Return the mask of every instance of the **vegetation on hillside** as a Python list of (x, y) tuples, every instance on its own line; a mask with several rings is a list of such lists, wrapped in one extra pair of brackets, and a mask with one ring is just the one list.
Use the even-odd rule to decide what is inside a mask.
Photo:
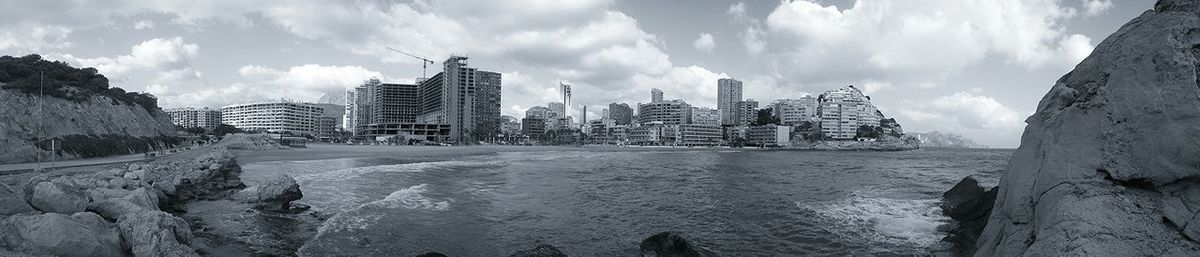
[(109, 86), (109, 80), (94, 68), (74, 68), (64, 62), (43, 60), (40, 55), (32, 54), (22, 57), (0, 56), (0, 89), (15, 90), (34, 95), (41, 94), (76, 101), (82, 101), (87, 100), (96, 95), (106, 96), (114, 100), (113, 105), (121, 103), (136, 104), (151, 112), (158, 108), (156, 98), (152, 95), (147, 93), (127, 92), (120, 88)]

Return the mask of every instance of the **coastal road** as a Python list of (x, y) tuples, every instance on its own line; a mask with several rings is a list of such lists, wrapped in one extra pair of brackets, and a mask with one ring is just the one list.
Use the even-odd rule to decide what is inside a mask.
[[(40, 167), (44, 169), (55, 168), (61, 168), (87, 166), (108, 164), (134, 162), (148, 160), (152, 160), (157, 157), (148, 157), (141, 153), (135, 154), (94, 158), (67, 160), (58, 161), (52, 163), (48, 161), (40, 163)], [(35, 162), (31, 163), (5, 164), (0, 164), (0, 175), (20, 173), (33, 171), (39, 167), (38, 163)], [(187, 151), (190, 149), (197, 149), (206, 148), (210, 146), (204, 146), (200, 147), (177, 148), (159, 151), (158, 157), (166, 156)]]

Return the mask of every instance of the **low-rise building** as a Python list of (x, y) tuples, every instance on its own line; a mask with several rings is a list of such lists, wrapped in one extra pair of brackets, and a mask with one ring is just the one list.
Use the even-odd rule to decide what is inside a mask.
[(318, 121), (324, 111), (321, 107), (312, 104), (285, 100), (273, 101), (228, 105), (221, 108), (222, 122), (243, 130), (251, 131), (256, 130), (277, 133), (289, 133), (301, 135), (316, 135)]
[(179, 108), (167, 109), (163, 110), (171, 117), (173, 124), (186, 128), (200, 127), (211, 131), (221, 124), (222, 120), (221, 111), (219, 110), (210, 109), (206, 107), (198, 109), (189, 107), (185, 108)]
[(709, 125), (716, 126), (720, 126), (721, 118), (719, 110), (705, 107), (693, 107), (692, 112), (691, 124)]
[(722, 140), (722, 128), (718, 125), (691, 124), (677, 125), (678, 135), (676, 139), (676, 145), (685, 146), (716, 146), (720, 144)]
[(521, 128), (522, 134), (531, 136), (544, 134), (546, 131), (546, 119), (538, 117), (527, 117), (522, 119), (522, 124)]
[(763, 146), (789, 146), (791, 138), (791, 126), (778, 125), (772, 124), (768, 124), (766, 125), (750, 127), (747, 133), (748, 135), (747, 141), (751, 144)]
[(447, 124), (398, 123), (374, 123), (361, 126), (357, 130), (361, 132), (361, 137), (368, 139), (382, 140), (380, 138), (399, 138), (405, 141), (411, 140), (444, 142), (451, 141), (451, 125)]

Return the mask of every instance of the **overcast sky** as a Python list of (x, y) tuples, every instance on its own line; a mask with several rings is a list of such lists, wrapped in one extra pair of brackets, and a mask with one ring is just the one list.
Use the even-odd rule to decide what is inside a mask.
[(526, 108), (558, 99), (557, 81), (573, 84), (574, 103), (587, 105), (593, 119), (608, 102), (649, 102), (651, 87), (663, 90), (667, 99), (683, 99), (697, 106), (715, 107), (717, 78), (732, 77), (745, 81), (745, 96), (763, 102), (812, 94), (851, 84), (864, 89), (887, 116), (896, 118), (908, 131), (941, 131), (958, 133), (990, 146), (1017, 147), (1024, 121), (1053, 82), (1089, 54), (1093, 47), (1127, 21), (1152, 7), (1153, 0), (987, 0), (703, 1), (559, 0), (316, 1), (0, 0), (0, 53), (10, 55), (38, 54), (75, 65), (96, 67), (119, 87), (156, 94), (164, 107), (199, 106), (217, 107), (234, 102), (283, 98), (317, 102), (322, 96), (343, 97), (342, 92), (373, 76), (392, 82), (410, 82), (422, 73), (420, 61), (385, 49), (389, 46), (440, 61), (452, 54), (468, 55), (472, 66), (503, 73), (503, 113), (520, 117)]

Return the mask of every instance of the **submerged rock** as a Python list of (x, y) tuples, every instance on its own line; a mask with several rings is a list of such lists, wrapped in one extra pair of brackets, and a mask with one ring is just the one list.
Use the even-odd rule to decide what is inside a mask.
[(662, 232), (651, 236), (643, 240), (640, 245), (640, 249), (642, 257), (702, 257), (719, 256), (709, 250), (693, 243), (688, 240), (683, 236), (674, 232)]
[(960, 181), (951, 189), (943, 194), (943, 201), (940, 207), (945, 215), (951, 218), (953, 222), (944, 227), (940, 227), (939, 231), (948, 232), (947, 236), (942, 241), (947, 245), (934, 246), (933, 252), (939, 255), (962, 256), (970, 256), (976, 251), (975, 245), (987, 222), (995, 201), (997, 192), (996, 188), (986, 190), (980, 186), (975, 178), (968, 176)]
[(285, 175), (277, 175), (259, 182), (255, 185), (238, 192), (232, 197), (236, 200), (247, 203), (253, 203), (264, 208), (276, 210), (286, 210), (290, 208), (290, 203), (295, 200), (301, 199), (303, 195), (297, 183), (292, 177)]
[(521, 250), (509, 256), (510, 257), (567, 257), (567, 255), (563, 253), (553, 246), (544, 244), (536, 246), (533, 248), (525, 250)]
[(138, 257), (145, 256), (198, 256), (194, 250), (188, 246), (193, 241), (193, 236), (186, 222), (182, 219), (160, 211), (146, 211), (144, 212), (132, 212), (122, 216), (117, 223), (124, 246), (130, 249), (133, 255)]
[(11, 224), (13, 231), (5, 231), (5, 233), (15, 233), (23, 243), (25, 250), (35, 254), (48, 254), (58, 256), (123, 256), (120, 244), (121, 238), (114, 225), (105, 221), (94, 213), (83, 212), (70, 215), (55, 213), (48, 213), (37, 215), (18, 215), (10, 217), (7, 222)]
[(1040, 102), (1036, 113), (1028, 118), (1020, 147), (1014, 154), (1001, 180), (994, 210), (978, 244), (978, 256), (1200, 256), (1200, 222), (1195, 221), (1200, 208), (1200, 158), (1200, 75), (1200, 2), (1183, 0), (1159, 0), (1153, 10), (1145, 12), (1125, 25), (1098, 45), (1074, 70), (1063, 76)]

